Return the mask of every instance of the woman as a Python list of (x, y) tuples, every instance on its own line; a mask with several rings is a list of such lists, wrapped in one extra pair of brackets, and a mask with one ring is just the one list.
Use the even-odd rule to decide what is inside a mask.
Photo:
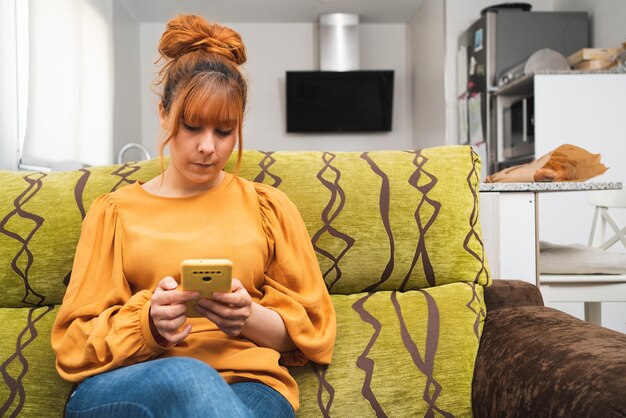
[[(169, 21), (158, 47), (164, 62), (158, 82), (163, 86), (159, 114), (165, 134), (160, 153), (168, 146), (171, 160), (161, 175), (145, 183), (136, 183), (94, 200), (85, 219), (75, 257), (71, 279), (52, 331), (52, 344), (57, 356), (57, 370), (66, 381), (81, 382), (70, 398), (66, 412), (68, 416), (255, 416), (272, 417), (293, 416), (299, 405), (297, 385), (285, 366), (330, 362), (336, 330), (334, 310), (318, 266), (309, 237), (296, 207), (278, 189), (254, 183), (222, 171), (237, 142), (240, 159), (247, 86), (238, 67), (247, 59), (244, 46), (237, 32), (191, 15), (181, 15)], [(234, 261), (232, 292), (214, 294), (212, 299), (199, 299), (198, 293), (179, 289), (181, 260), (196, 258), (225, 258)], [(186, 318), (186, 302), (194, 303), (202, 318)]]

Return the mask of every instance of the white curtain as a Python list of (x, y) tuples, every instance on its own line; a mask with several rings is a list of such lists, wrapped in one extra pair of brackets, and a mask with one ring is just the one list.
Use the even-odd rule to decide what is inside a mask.
[(18, 136), (18, 115), (17, 110), (18, 106), (17, 93), (17, 11), (15, 0), (0, 1), (0, 128), (0, 169), (5, 170), (16, 169)]
[(48, 167), (52, 169), (70, 169), (80, 165), (99, 165), (113, 163), (113, 67), (112, 0), (29, 0), (29, 72), (27, 118), (21, 163), (22, 168), (37, 167)]

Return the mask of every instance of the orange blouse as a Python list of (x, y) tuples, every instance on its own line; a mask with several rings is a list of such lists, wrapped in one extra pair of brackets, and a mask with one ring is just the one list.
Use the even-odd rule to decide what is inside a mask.
[[(184, 356), (200, 359), (213, 367), (230, 383), (246, 380), (263, 382), (283, 394), (297, 412), (299, 406), (297, 385), (285, 366), (302, 365), (310, 360), (320, 364), (330, 364), (336, 332), (335, 312), (319, 268), (307, 231), (296, 206), (280, 191), (270, 186), (251, 182), (227, 173), (222, 183), (215, 188), (195, 196), (174, 198), (150, 194), (137, 183), (100, 197), (93, 202), (84, 221), (76, 253), (70, 282), (52, 331), (52, 345), (57, 355), (56, 368), (65, 380), (78, 382), (90, 376), (123, 366), (159, 357)], [(171, 276), (180, 282), (180, 262), (189, 258), (227, 258), (233, 261), (233, 275), (243, 283), (254, 301), (278, 312), (298, 350), (281, 354), (272, 349), (258, 346), (248, 339), (228, 336), (207, 318), (188, 318), (193, 328), (191, 334), (176, 346), (162, 347), (154, 339), (149, 326), (149, 310), (152, 293), (163, 277)]]

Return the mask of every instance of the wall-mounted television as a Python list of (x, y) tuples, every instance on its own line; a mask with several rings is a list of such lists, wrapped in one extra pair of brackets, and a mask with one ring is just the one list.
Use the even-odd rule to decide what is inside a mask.
[(286, 106), (287, 132), (317, 133), (326, 132), (380, 132), (391, 131), (392, 127), (393, 84), (394, 74), (393, 70), (376, 71), (286, 71)]

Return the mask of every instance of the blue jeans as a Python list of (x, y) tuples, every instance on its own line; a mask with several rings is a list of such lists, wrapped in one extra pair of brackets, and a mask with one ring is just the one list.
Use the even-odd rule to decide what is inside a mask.
[(190, 358), (179, 357), (153, 360), (117, 369), (88, 378), (82, 382), (71, 396), (66, 408), (66, 417), (187, 417), (294, 417), (294, 411), (285, 397), (275, 390), (264, 384), (256, 382), (245, 382), (228, 385), (222, 377), (212, 368), (203, 362)]

